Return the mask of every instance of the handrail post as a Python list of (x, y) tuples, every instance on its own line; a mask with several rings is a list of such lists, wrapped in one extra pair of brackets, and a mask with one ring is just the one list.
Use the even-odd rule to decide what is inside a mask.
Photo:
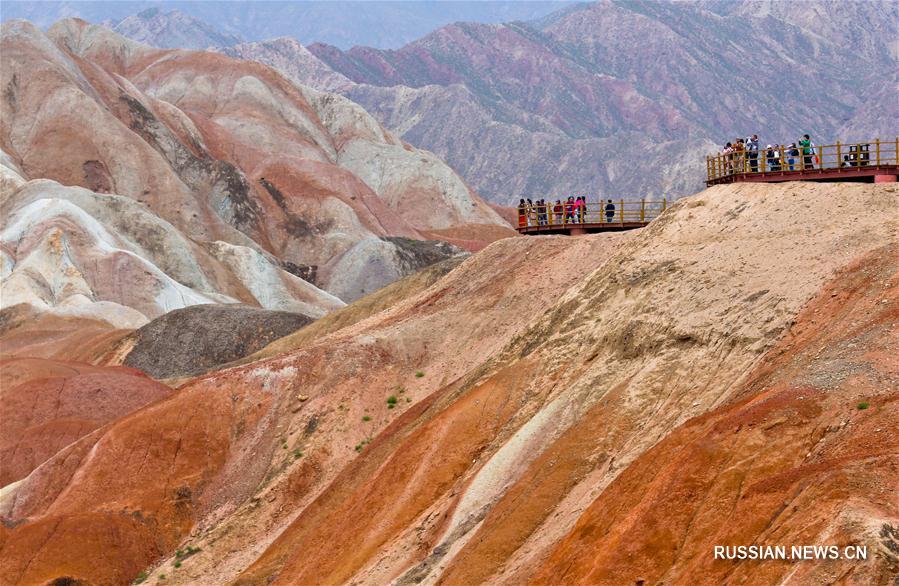
[(842, 168), (842, 161), (841, 144), (839, 140), (836, 142), (837, 158), (836, 164), (837, 168)]
[(624, 222), (624, 199), (620, 199), (620, 221), (622, 225)]
[(880, 166), (880, 158), (881, 150), (880, 141), (878, 137), (875, 141), (876, 149), (876, 165)]
[(645, 199), (641, 199), (641, 206), (640, 219), (641, 223), (645, 221)]
[(662, 211), (663, 213), (666, 209), (666, 199), (667, 198), (663, 197), (662, 202)]

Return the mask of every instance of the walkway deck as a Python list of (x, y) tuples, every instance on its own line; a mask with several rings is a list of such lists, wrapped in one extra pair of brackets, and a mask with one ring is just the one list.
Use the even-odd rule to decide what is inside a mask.
[(563, 203), (559, 209), (554, 202), (547, 204), (546, 209), (536, 204), (525, 210), (524, 215), (519, 215), (518, 233), (529, 235), (549, 234), (580, 235), (601, 232), (614, 232), (642, 228), (659, 215), (667, 208), (668, 199), (653, 200), (619, 199), (610, 199), (588, 201), (585, 208), (580, 213), (576, 209), (568, 211)]
[(801, 148), (794, 150), (782, 146), (770, 151), (762, 147), (754, 160), (750, 154), (720, 154), (707, 156), (707, 186), (738, 182), (775, 182), (798, 181), (839, 182), (896, 182), (899, 175), (899, 139), (892, 141), (881, 141), (877, 139), (869, 142), (845, 144), (838, 142), (832, 145), (815, 145), (814, 152), (804, 153)]
[(520, 234), (550, 234), (581, 235), (590, 233), (607, 232), (615, 232), (645, 227), (650, 221), (638, 222), (630, 221), (632, 222), (610, 223), (575, 223), (564, 225), (541, 225), (521, 227), (517, 228)]

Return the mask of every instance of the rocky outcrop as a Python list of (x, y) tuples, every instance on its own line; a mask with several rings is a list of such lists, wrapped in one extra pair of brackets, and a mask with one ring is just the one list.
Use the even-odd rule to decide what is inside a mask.
[(894, 224), (886, 221), (899, 194), (893, 185), (789, 184), (719, 186), (676, 203), (643, 231), (581, 237), (513, 238), (494, 243), (417, 293), (397, 296), (398, 303), (315, 337), (293, 334), (253, 361), (188, 381), (178, 392), (64, 448), (4, 495), (0, 575), (6, 583), (41, 583), (63, 577), (94, 582), (125, 582), (142, 573), (174, 583), (515, 583), (564, 581), (574, 583), (692, 580), (721, 581), (734, 573), (747, 582), (780, 582), (797, 572), (812, 581), (851, 571), (845, 560), (781, 564), (717, 564), (704, 555), (720, 539), (767, 543), (779, 538), (866, 545), (873, 554), (850, 568), (864, 583), (879, 583), (896, 571), (891, 538), (895, 526), (896, 412), (895, 317), (899, 315)]
[(129, 348), (124, 364), (141, 370), (156, 378), (174, 378), (200, 374), (220, 365), (253, 353), (274, 340), (292, 333), (313, 321), (308, 316), (280, 311), (271, 311), (240, 305), (229, 304), (225, 305), (198, 305), (169, 312), (138, 329), (122, 343)]
[(465, 254), (464, 250), (442, 241), (423, 241), (397, 237), (384, 237), (363, 240), (345, 253), (334, 262), (325, 266), (321, 272), (321, 279), (327, 288), (341, 298), (351, 302), (377, 290), (405, 275), (414, 273), (432, 264), (443, 261), (451, 257)]

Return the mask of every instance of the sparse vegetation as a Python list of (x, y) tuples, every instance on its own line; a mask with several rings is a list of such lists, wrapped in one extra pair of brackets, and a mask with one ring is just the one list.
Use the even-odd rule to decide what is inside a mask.
[(166, 573), (165, 575), (164, 573), (159, 575), (159, 579), (160, 581), (164, 581), (166, 578)]
[(354, 449), (358, 452), (361, 452), (363, 448), (363, 444), (361, 443), (360, 443), (356, 445)]
[(362, 421), (367, 422), (371, 421), (371, 417), (367, 415), (366, 415), (362, 417)]
[(388, 409), (391, 409), (396, 408), (395, 407), (398, 402), (398, 398), (394, 395), (390, 395), (386, 400), (387, 405)]
[(868, 409), (870, 403), (866, 401), (862, 401), (857, 404), (857, 409), (859, 410), (863, 410)]
[(293, 452), (294, 459), (299, 459), (303, 454), (301, 450), (297, 449), (296, 448)]
[(185, 550), (178, 549), (175, 553), (175, 557), (176, 559), (173, 565), (176, 568), (180, 568), (183, 560), (201, 551), (200, 547), (187, 546)]
[(406, 397), (406, 401), (407, 403), (411, 403), (412, 401), (413, 400), (409, 397)]
[(288, 449), (288, 445), (289, 444), (286, 443), (282, 444), (282, 449)]
[(134, 579), (133, 584), (140, 584), (144, 582), (148, 577), (148, 573), (145, 571), (143, 571), (138, 574), (138, 576)]
[(415, 373), (415, 377), (417, 378), (421, 378), (425, 376), (425, 373), (422, 371), (418, 371)]

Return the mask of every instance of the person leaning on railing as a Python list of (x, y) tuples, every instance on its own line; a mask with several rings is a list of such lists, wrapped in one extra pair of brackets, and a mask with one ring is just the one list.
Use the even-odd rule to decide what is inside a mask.
[(746, 147), (750, 170), (752, 172), (758, 172), (758, 162), (759, 140), (757, 135), (753, 134), (752, 136), (746, 139)]
[(731, 142), (727, 142), (722, 152), (725, 164), (725, 174), (729, 175), (733, 174), (733, 166), (734, 150)]

